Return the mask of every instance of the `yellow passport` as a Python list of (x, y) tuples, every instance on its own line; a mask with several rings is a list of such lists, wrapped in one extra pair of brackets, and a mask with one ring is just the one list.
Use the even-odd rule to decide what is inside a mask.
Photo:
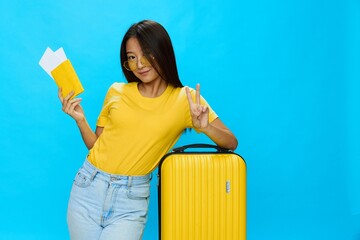
[(69, 59), (67, 59), (51, 71), (51, 74), (55, 81), (58, 87), (62, 89), (62, 93), (63, 97), (65, 97), (72, 91), (74, 91), (74, 95), (71, 97), (73, 98), (78, 95), (84, 91), (84, 89), (72, 65)]
[(62, 47), (54, 51), (49, 47), (47, 47), (39, 62), (39, 64), (55, 81), (58, 87), (62, 89), (62, 94), (64, 98), (72, 91), (74, 91), (74, 95), (71, 97), (73, 98), (78, 95), (84, 91), (84, 89), (71, 63), (67, 57)]

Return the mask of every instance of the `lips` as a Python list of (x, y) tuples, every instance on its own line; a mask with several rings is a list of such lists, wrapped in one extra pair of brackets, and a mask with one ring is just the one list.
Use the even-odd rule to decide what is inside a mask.
[(138, 72), (140, 75), (143, 75), (149, 72), (150, 70), (149, 68), (149, 70)]

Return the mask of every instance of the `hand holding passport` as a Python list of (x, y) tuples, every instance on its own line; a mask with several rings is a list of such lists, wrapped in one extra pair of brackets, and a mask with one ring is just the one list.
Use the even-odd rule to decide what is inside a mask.
[(74, 91), (74, 94), (72, 98), (78, 95), (84, 91), (83, 87), (70, 61), (66, 56), (63, 48), (60, 48), (54, 52), (48, 47), (45, 51), (39, 62), (40, 66), (54, 79), (58, 87), (62, 89), (63, 98), (65, 97), (72, 91)]

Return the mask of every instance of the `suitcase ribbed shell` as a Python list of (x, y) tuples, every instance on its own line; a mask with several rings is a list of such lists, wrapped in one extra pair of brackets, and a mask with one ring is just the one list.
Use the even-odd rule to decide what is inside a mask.
[(232, 153), (173, 153), (165, 157), (162, 162), (160, 169), (160, 199), (160, 235), (162, 240), (239, 240), (246, 239), (246, 165), (243, 159), (239, 155)]

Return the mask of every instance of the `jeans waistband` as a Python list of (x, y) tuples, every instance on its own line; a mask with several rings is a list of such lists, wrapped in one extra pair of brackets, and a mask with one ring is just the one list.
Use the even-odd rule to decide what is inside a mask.
[(91, 173), (91, 180), (92, 180), (98, 175), (100, 175), (103, 179), (104, 180), (110, 182), (117, 182), (128, 185), (129, 186), (134, 185), (138, 185), (143, 184), (149, 182), (152, 178), (152, 173), (146, 175), (140, 176), (128, 176), (124, 175), (112, 174), (105, 172), (97, 168), (91, 163), (86, 159), (83, 165), (84, 169)]

